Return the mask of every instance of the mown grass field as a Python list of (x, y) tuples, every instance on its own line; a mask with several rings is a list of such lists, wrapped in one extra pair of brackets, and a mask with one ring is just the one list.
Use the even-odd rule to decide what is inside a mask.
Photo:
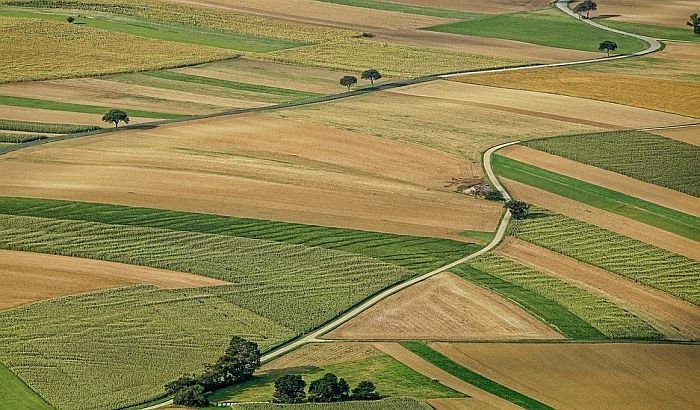
[(293, 331), (200, 289), (160, 290), (151, 286), (137, 286), (44, 301), (0, 313), (0, 357), (43, 397), (58, 408), (83, 409), (114, 409), (140, 403), (163, 394), (163, 384), (185, 373), (202, 369), (203, 363), (212, 362), (219, 356), (232, 336), (238, 335), (257, 342), (263, 351), (293, 336)]
[[(105, 107), (54, 101), (30, 98), (6, 96), (0, 96), (0, 105), (4, 105), (20, 107), (43, 109), (48, 110), (74, 112), (96, 114), (104, 114), (113, 107)], [(163, 119), (172, 119), (185, 117), (184, 115), (167, 113), (154, 112), (128, 109), (129, 116), (137, 117)]]
[(700, 241), (700, 218), (602, 187), (505, 157), (497, 155), (492, 158), (493, 169), (498, 175), (542, 189), (589, 205), (615, 213), (646, 224), (660, 228), (696, 241)]
[(590, 324), (607, 337), (615, 339), (658, 339), (662, 336), (642, 320), (623, 308), (611, 301), (592, 294), (585, 290), (562, 280), (532, 269), (499, 255), (490, 254), (480, 257), (469, 263), (475, 268), (527, 289), (555, 301)]
[(524, 220), (515, 221), (510, 228), (510, 234), (518, 238), (631, 279), (669, 293), (696, 305), (700, 305), (700, 290), (697, 286), (700, 276), (700, 262), (669, 252), (619, 234), (539, 208), (531, 208), (532, 215)]
[(700, 169), (696, 166), (700, 161), (700, 147), (641, 131), (620, 131), (613, 132), (573, 135), (542, 139), (525, 143), (529, 147), (632, 177), (644, 181), (700, 197)]
[(284, 409), (307, 410), (429, 410), (433, 408), (418, 400), (410, 398), (389, 398), (378, 401), (358, 402), (320, 403), (313, 403), (290, 405), (286, 405), (262, 403), (234, 404), (231, 408), (234, 410), (280, 410)]
[(422, 342), (415, 342), (407, 341), (400, 344), (430, 363), (467, 382), (490, 393), (509, 401), (525, 409), (534, 410), (550, 410), (553, 408), (543, 403), (529, 397), (489, 379), (451, 360)]
[(700, 42), (700, 36), (694, 33), (691, 27), (682, 27), (683, 22), (679, 22), (681, 27), (673, 27), (657, 25), (625, 22), (606, 19), (593, 19), (597, 22), (603, 25), (619, 30), (632, 33), (639, 34), (654, 38), (665, 40), (685, 41), (694, 42)]
[(0, 399), (0, 409), (5, 410), (51, 410), (54, 408), (39, 396), (12, 372), (0, 363)]
[(427, 30), (458, 34), (507, 39), (554, 47), (587, 51), (598, 51), (598, 44), (605, 40), (615, 41), (618, 46), (617, 53), (629, 53), (639, 51), (645, 48), (646, 44), (638, 39), (604, 31), (574, 19), (554, 8), (530, 12), (498, 15), (486, 15), (466, 21), (435, 26), (427, 28)]

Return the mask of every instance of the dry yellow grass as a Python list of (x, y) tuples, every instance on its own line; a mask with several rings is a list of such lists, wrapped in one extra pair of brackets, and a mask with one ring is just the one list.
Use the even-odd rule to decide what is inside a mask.
[(612, 19), (622, 21), (655, 25), (660, 25), (674, 27), (683, 27), (689, 15), (698, 12), (698, 2), (691, 0), (666, 0), (662, 1), (650, 0), (607, 0), (598, 7), (598, 14), (613, 15)]
[(678, 81), (609, 73), (591, 72), (566, 68), (548, 68), (544, 69), (509, 72), (460, 77), (455, 80), (461, 82), (507, 88), (544, 92), (610, 102), (700, 118), (700, 83), (685, 81)]
[(307, 366), (326, 366), (341, 363), (351, 362), (382, 355), (382, 352), (369, 343), (353, 342), (336, 342), (332, 343), (310, 343), (262, 366), (257, 372), (263, 374), (290, 368), (295, 368)]
[(529, 11), (543, 8), (550, 2), (547, 0), (506, 0), (495, 1), (473, 0), (392, 0), (393, 3), (398, 3), (411, 5), (415, 5), (466, 11), (472, 12), (496, 14)]
[[(0, 64), (0, 83), (9, 82), (62, 78), (164, 68), (206, 62), (233, 56), (237, 52), (217, 48), (149, 39), (127, 34), (45, 20), (8, 18), (2, 17), (0, 21), (0, 48), (3, 54)], [(116, 53), (114, 49), (115, 45), (119, 45)]]

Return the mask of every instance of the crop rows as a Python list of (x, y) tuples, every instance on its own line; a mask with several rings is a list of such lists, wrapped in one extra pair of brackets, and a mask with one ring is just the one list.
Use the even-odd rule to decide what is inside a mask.
[(32, 122), (9, 120), (0, 120), (0, 130), (11, 131), (16, 131), (36, 133), (69, 134), (96, 130), (101, 127), (96, 126), (50, 123)]
[(136, 286), (50, 300), (0, 313), (0, 359), (5, 362), (33, 389), (57, 408), (74, 409), (115, 409), (151, 399), (163, 393), (162, 385), (184, 373), (201, 370), (203, 363), (211, 362), (220, 355), (231, 336), (239, 335), (257, 342), (263, 350), (294, 336), (294, 332), (267, 319), (211, 295), (200, 289), (159, 290), (151, 286)]
[(572, 135), (530, 141), (525, 144), (533, 148), (556, 155), (632, 177), (639, 180), (655, 184), (700, 197), (700, 169), (697, 165), (700, 161), (700, 147), (641, 131), (619, 131), (613, 132)]
[(513, 236), (584, 262), (627, 277), (633, 280), (664, 291), (700, 306), (700, 289), (697, 285), (700, 280), (700, 263), (687, 258), (613, 232), (545, 210), (532, 208), (533, 216), (524, 220), (518, 221), (511, 226), (510, 232)]
[(296, 410), (429, 410), (432, 408), (426, 404), (411, 398), (388, 398), (380, 401), (358, 402), (321, 403), (298, 404), (293, 406), (262, 403), (234, 404), (231, 408), (234, 410), (282, 410), (292, 408)]
[(20, 143), (32, 141), (40, 139), (46, 139), (47, 136), (39, 134), (2, 133), (0, 134), (0, 142), (5, 143)]
[(657, 339), (661, 336), (641, 319), (604, 298), (593, 295), (585, 290), (541, 272), (532, 269), (506, 258), (492, 254), (488, 254), (469, 263), (478, 269), (523, 287), (555, 301), (583, 319), (608, 337), (618, 339), (632, 338), (651, 339)]

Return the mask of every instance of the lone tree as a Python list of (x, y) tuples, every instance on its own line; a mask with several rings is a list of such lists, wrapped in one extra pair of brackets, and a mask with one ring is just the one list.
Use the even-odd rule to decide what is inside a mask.
[(347, 87), (348, 91), (350, 90), (351, 86), (355, 85), (358, 81), (356, 77), (352, 76), (345, 76), (340, 79), (340, 84), (343, 86)]
[(601, 51), (606, 51), (608, 58), (610, 55), (610, 51), (615, 51), (618, 47), (616, 43), (612, 41), (608, 40), (601, 42), (598, 49)]
[(275, 381), (275, 390), (273, 402), (276, 403), (285, 403), (287, 404), (302, 403), (306, 401), (306, 395), (305, 391), (306, 383), (300, 375), (283, 375)]
[(181, 405), (189, 407), (205, 407), (209, 405), (209, 402), (206, 398), (204, 394), (205, 391), (202, 385), (197, 384), (195, 385), (186, 387), (176, 392), (173, 399), (173, 403), (177, 405)]
[(309, 390), (309, 396), (308, 398), (310, 402), (332, 402), (345, 401), (349, 400), (349, 384), (343, 379), (338, 379), (336, 375), (332, 373), (327, 373), (321, 378), (310, 383)]
[(375, 390), (375, 385), (370, 381), (361, 381), (352, 391), (351, 400), (377, 400), (381, 397), (379, 395)]
[(528, 214), (529, 204), (522, 201), (510, 200), (505, 205), (509, 210), (514, 218), (518, 220), (525, 219)]
[(129, 123), (129, 118), (126, 112), (116, 109), (112, 109), (103, 116), (102, 121), (109, 123), (114, 123), (116, 129), (120, 122)]
[(382, 78), (381, 74), (375, 69), (371, 69), (364, 71), (361, 76), (361, 78), (366, 80), (370, 80), (372, 86), (374, 85), (374, 81), (378, 80)]
[(693, 30), (695, 34), (700, 35), (700, 17), (696, 12), (695, 14), (691, 15), (689, 19), (691, 20), (686, 23), (689, 26), (693, 27)]
[(66, 21), (69, 23), (73, 23), (75, 20), (76, 19), (72, 16), (70, 16), (66, 18)]

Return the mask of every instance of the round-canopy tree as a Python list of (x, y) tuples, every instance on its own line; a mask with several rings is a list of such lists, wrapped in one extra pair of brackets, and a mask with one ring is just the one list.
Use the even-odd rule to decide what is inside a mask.
[(340, 84), (348, 88), (348, 92), (350, 90), (351, 86), (355, 85), (358, 81), (356, 77), (352, 76), (345, 76), (340, 79)]
[(615, 51), (618, 47), (616, 43), (612, 41), (608, 40), (601, 42), (598, 49), (601, 51), (606, 51), (608, 58), (610, 55), (610, 51)]
[(109, 123), (114, 123), (117, 129), (119, 122), (123, 122), (127, 124), (129, 123), (129, 118), (126, 112), (118, 109), (112, 109), (103, 116), (102, 121)]
[(378, 80), (382, 78), (381, 74), (375, 69), (371, 69), (364, 71), (361, 76), (361, 78), (366, 80), (370, 80), (372, 86), (374, 85), (374, 81)]
[(275, 381), (275, 390), (273, 402), (278, 403), (294, 404), (295, 403), (302, 403), (306, 401), (306, 394), (304, 390), (306, 385), (306, 383), (300, 375), (293, 375), (291, 374), (282, 376)]
[(697, 13), (694, 13), (694, 14), (690, 16), (689, 21), (685, 24), (692, 27), (695, 34), (700, 35), (700, 15), (699, 17)]

